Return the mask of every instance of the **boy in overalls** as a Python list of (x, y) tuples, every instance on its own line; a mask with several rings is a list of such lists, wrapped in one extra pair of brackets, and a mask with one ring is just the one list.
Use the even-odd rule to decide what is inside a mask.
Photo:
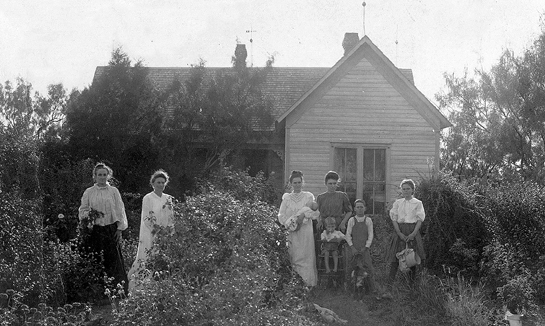
[(357, 199), (355, 202), (355, 207), (356, 215), (349, 219), (345, 237), (349, 247), (351, 266), (352, 271), (357, 266), (363, 266), (368, 275), (366, 277), (368, 286), (370, 292), (375, 293), (376, 291), (374, 281), (374, 269), (372, 263), (370, 252), (370, 247), (373, 240), (373, 224), (372, 219), (364, 215), (366, 207), (365, 201), (361, 199)]

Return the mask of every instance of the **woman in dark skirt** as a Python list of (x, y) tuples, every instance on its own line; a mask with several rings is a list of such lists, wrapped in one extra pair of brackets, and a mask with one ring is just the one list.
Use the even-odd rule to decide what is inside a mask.
[[(395, 201), (390, 212), (390, 217), (394, 227), (395, 233), (392, 237), (389, 249), (387, 253), (387, 259), (390, 263), (390, 270), (388, 279), (389, 285), (393, 284), (398, 270), (398, 260), (395, 254), (406, 248), (406, 245), (415, 250), (422, 262), (425, 260), (425, 255), (422, 238), (419, 231), (425, 218), (425, 212), (421, 201), (413, 197), (415, 189), (415, 184), (413, 180), (409, 179), (405, 179), (401, 183), (402, 198)], [(409, 279), (413, 284), (416, 274), (416, 265), (409, 271)]]
[(81, 204), (79, 210), (79, 219), (88, 221), (85, 227), (89, 227), (90, 231), (90, 236), (87, 244), (94, 253), (99, 255), (102, 253), (103, 260), (102, 261), (106, 274), (110, 277), (114, 278), (114, 285), (121, 284), (127, 294), (128, 286), (128, 281), (121, 250), (121, 232), (127, 228), (128, 224), (123, 201), (117, 188), (111, 186), (108, 182), (111, 178), (113, 173), (112, 169), (103, 163), (97, 163), (93, 170), (93, 177), (95, 184), (91, 187), (85, 190), (81, 199)]

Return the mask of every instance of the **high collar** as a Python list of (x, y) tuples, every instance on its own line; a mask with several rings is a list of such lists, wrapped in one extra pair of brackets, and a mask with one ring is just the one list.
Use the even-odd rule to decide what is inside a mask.
[(106, 189), (110, 186), (108, 182), (103, 186), (101, 186), (96, 183), (94, 185), (96, 188), (101, 189)]

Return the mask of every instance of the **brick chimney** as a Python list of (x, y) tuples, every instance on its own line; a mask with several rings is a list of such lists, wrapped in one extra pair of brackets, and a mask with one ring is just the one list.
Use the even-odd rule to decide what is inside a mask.
[(342, 43), (342, 45), (344, 49), (344, 55), (347, 55), (359, 41), (359, 38), (358, 33), (345, 33), (344, 39)]

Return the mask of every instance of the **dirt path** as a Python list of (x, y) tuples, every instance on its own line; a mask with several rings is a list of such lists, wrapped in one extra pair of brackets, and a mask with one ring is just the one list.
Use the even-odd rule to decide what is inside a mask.
[(386, 326), (391, 326), (396, 325), (392, 311), (393, 301), (384, 299), (378, 300), (371, 296), (364, 296), (362, 302), (354, 300), (349, 293), (340, 290), (324, 289), (316, 289), (311, 301), (321, 306), (332, 310), (343, 319), (348, 320), (348, 325), (360, 326), (361, 325)]

